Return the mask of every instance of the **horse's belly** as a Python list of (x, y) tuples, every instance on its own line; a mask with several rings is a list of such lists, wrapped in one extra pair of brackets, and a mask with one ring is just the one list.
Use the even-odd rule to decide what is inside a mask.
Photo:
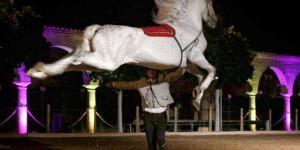
[(135, 56), (136, 63), (137, 63), (143, 66), (148, 66), (152, 68), (162, 69), (175, 67), (180, 65), (180, 64), (182, 60), (180, 59), (187, 60), (183, 58), (180, 58), (185, 56), (186, 55), (181, 55), (181, 51), (175, 40), (172, 38), (151, 38), (141, 42), (144, 44), (140, 44), (140, 45)]

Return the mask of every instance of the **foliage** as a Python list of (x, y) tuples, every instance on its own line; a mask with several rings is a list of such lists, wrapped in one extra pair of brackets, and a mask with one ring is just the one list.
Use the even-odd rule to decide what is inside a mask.
[(92, 80), (100, 80), (100, 82), (106, 82), (110, 80), (118, 81), (116, 80), (125, 81), (130, 81), (137, 80), (142, 77), (145, 76), (145, 68), (138, 66), (125, 64), (118, 68), (116, 71), (112, 72), (108, 71), (104, 72), (90, 72), (89, 74), (89, 78)]
[(219, 86), (223, 87), (227, 87), (231, 84), (235, 84), (239, 85), (244, 84), (252, 77), (253, 71), (253, 67), (251, 63), (254, 57), (253, 51), (248, 44), (246, 38), (244, 38), (240, 32), (235, 31), (233, 24), (227, 28), (221, 27), (215, 30), (210, 30), (206, 33), (206, 37), (208, 41), (208, 46), (205, 54), (209, 62), (216, 67), (217, 71), (217, 75), (219, 78), (218, 82)]
[(5, 63), (11, 66), (17, 66), (25, 62), (27, 68), (31, 66), (34, 62), (40, 60), (44, 60), (45, 62), (50, 54), (50, 45), (42, 35), (43, 31), (43, 24), (41, 16), (35, 13), (31, 6), (26, 5), (21, 7), (17, 9), (12, 1), (7, 1), (0, 3), (0, 29), (1, 33), (0, 40), (0, 45), (2, 53), (5, 51), (5, 55), (1, 55), (0, 58), (1, 63)]

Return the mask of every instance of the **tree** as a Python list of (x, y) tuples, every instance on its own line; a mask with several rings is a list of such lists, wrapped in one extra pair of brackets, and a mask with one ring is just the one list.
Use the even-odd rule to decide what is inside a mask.
[[(36, 61), (40, 60), (47, 61), (50, 54), (50, 45), (42, 35), (43, 31), (43, 23), (41, 15), (36, 14), (32, 7), (28, 5), (20, 6), (20, 9), (17, 9), (15, 3), (12, 1), (5, 0), (7, 1), (0, 2), (0, 30), (1, 34), (0, 39), (0, 48), (2, 53), (0, 56), (0, 69), (5, 72), (9, 72), (9, 74), (12, 74), (13, 69), (23, 63), (25, 64), (26, 68), (31, 67)], [(10, 75), (9, 81), (13, 79), (13, 75)], [(0, 78), (7, 81), (7, 78)]]
[(111, 71), (99, 72), (88, 72), (88, 73), (90, 80), (100, 80), (101, 83), (106, 82), (111, 80), (116, 81), (130, 81), (137, 80), (140, 78), (145, 76), (146, 72), (145, 73), (145, 68), (139, 66), (126, 64), (119, 67), (116, 71), (110, 72)]
[(208, 46), (205, 54), (209, 62), (217, 68), (217, 76), (219, 77), (218, 84), (221, 87), (228, 87), (232, 85), (243, 85), (247, 84), (248, 79), (252, 78), (254, 68), (251, 64), (253, 59), (255, 56), (247, 41), (246, 37), (243, 37), (241, 33), (236, 31), (235, 30), (233, 24), (227, 28), (223, 27), (219, 27), (218, 29), (214, 30), (207, 30), (206, 37), (208, 41)]

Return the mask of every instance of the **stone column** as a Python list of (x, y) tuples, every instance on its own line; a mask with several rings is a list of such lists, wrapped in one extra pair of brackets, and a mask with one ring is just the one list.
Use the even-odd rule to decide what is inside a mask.
[(95, 119), (96, 105), (96, 88), (99, 87), (99, 81), (92, 81), (88, 84), (86, 85), (82, 85), (88, 90), (88, 94), (87, 113), (87, 127), (88, 133), (95, 133), (95, 129), (96, 123)]
[(123, 133), (123, 124), (122, 120), (123, 122), (122, 111), (122, 104), (123, 96), (123, 92), (124, 91), (120, 90), (116, 93), (118, 93), (118, 131), (119, 133)]
[(220, 89), (217, 89), (215, 92), (215, 131), (220, 131), (220, 99), (221, 93)]
[(15, 81), (14, 84), (17, 85), (18, 89), (18, 104), (17, 108), (18, 114), (18, 134), (27, 134), (28, 125), (27, 112), (28, 108), (27, 103), (27, 86), (32, 82), (20, 81)]
[(291, 112), (290, 101), (291, 103), (290, 98), (292, 96), (288, 95), (283, 95), (284, 99), (284, 127), (286, 131), (290, 131), (292, 129), (290, 128), (291, 122)]
[(31, 82), (31, 78), (26, 75), (25, 70), (25, 66), (26, 65), (22, 64), (17, 68), (15, 70), (16, 75), (17, 73), (17, 77), (16, 79), (13, 83), (17, 86), (18, 90), (18, 104), (17, 108), (18, 114), (18, 133), (21, 134), (27, 134), (28, 124), (27, 109), (28, 111), (27, 100), (27, 87)]
[[(249, 94), (250, 99), (249, 104), (249, 120), (252, 121), (256, 121), (256, 94), (252, 93)], [(256, 131), (256, 124), (250, 124), (250, 130), (252, 131)]]

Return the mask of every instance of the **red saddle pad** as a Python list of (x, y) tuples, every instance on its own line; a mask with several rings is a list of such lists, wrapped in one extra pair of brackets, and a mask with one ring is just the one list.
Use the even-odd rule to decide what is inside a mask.
[(173, 37), (175, 36), (175, 32), (174, 28), (167, 24), (162, 24), (164, 25), (157, 26), (143, 27), (142, 29), (145, 34), (149, 36), (153, 36), (166, 37)]

